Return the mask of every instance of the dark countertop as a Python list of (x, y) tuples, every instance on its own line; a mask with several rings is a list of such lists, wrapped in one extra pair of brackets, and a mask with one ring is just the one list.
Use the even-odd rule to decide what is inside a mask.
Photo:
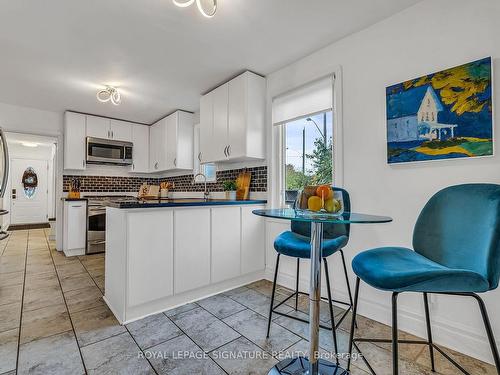
[(170, 207), (182, 207), (205, 206), (237, 205), (267, 204), (267, 200), (237, 200), (215, 199), (210, 199), (206, 201), (204, 199), (196, 198), (182, 198), (180, 199), (168, 199), (146, 200), (116, 201), (107, 201), (103, 202), (104, 206), (122, 209), (149, 208)]

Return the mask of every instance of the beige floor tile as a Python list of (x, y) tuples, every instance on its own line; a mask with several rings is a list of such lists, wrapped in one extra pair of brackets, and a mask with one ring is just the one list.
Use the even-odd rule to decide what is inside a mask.
[(23, 311), (27, 311), (36, 310), (41, 308), (64, 303), (62, 292), (59, 285), (55, 285), (37, 289), (32, 289), (25, 291), (23, 306)]
[(56, 266), (57, 272), (60, 278), (65, 276), (79, 274), (86, 273), (85, 269), (80, 262), (76, 262), (72, 263), (59, 265)]
[(23, 284), (24, 278), (24, 272), (23, 270), (21, 271), (14, 272), (8, 273), (0, 273), (0, 285), (3, 286), (7, 286), (18, 285)]
[(0, 305), (0, 332), (10, 330), (19, 327), (21, 312), (21, 302), (11, 303), (13, 304)]
[(0, 306), (17, 302), (21, 302), (22, 298), (23, 286), (21, 283), (20, 285), (2, 286), (0, 286)]
[(54, 266), (51, 262), (50, 264), (35, 264), (27, 265), (26, 268), (26, 273), (29, 274), (39, 274), (48, 272), (52, 272), (54, 270)]
[(102, 306), (87, 310), (86, 310), (71, 314), (79, 345), (81, 347), (100, 341), (109, 337), (117, 335), (126, 332), (126, 328), (120, 325), (107, 306)]
[(17, 328), (9, 331), (0, 332), (0, 374), (2, 374), (16, 369), (17, 351), (19, 332)]
[(99, 288), (95, 286), (89, 286), (81, 289), (69, 291), (64, 293), (69, 312), (74, 313), (85, 310), (102, 306), (106, 306), (102, 298), (102, 294)]
[(56, 274), (54, 269), (54, 271), (40, 274), (30, 274), (26, 275), (25, 286), (25, 294), (27, 291), (34, 290), (49, 287), (54, 287), (59, 286), (59, 281)]
[(104, 293), (105, 289), (105, 277), (103, 274), (102, 276), (98, 276), (94, 278), (94, 281), (102, 292)]
[(96, 285), (88, 273), (84, 272), (79, 274), (70, 274), (63, 276), (59, 275), (62, 288), (63, 292), (68, 292), (70, 291), (75, 290)]
[(64, 304), (59, 304), (23, 313), (21, 332), (21, 344), (25, 343), (71, 330), (72, 328), (68, 313)]

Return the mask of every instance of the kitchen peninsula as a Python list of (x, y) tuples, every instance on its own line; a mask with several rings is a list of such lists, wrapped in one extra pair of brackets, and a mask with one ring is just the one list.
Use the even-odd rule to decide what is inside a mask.
[(185, 304), (263, 278), (265, 266), (265, 228), (264, 220), (252, 214), (253, 210), (265, 207), (266, 200), (233, 201), (220, 199), (172, 199), (168, 200), (113, 202), (107, 203), (106, 227), (105, 300), (119, 322), (123, 324)]

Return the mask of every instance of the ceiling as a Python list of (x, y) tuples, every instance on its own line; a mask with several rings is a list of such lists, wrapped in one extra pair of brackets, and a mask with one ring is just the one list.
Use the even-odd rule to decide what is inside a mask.
[[(266, 75), (318, 49), (394, 14), (420, 1), (418, 0), (219, 0), (218, 14), (212, 19), (203, 18), (194, 5), (189, 8), (178, 8), (168, 0), (0, 0), (0, 102), (54, 111), (63, 111), (67, 109), (147, 123), (151, 123), (176, 109), (195, 111), (199, 109), (199, 96), (246, 69)], [(121, 106), (97, 102), (95, 94), (105, 83), (120, 87), (123, 96)]]

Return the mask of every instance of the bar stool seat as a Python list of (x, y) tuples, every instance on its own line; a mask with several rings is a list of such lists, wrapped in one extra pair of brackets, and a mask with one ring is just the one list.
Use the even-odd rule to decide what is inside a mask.
[(384, 247), (370, 250), (358, 254), (353, 260), (352, 264), (354, 272), (365, 282), (375, 288), (387, 291), (399, 292), (406, 291), (434, 293), (443, 292), (484, 292), (490, 289), (489, 281), (478, 273), (470, 270), (446, 267), (429, 259), (410, 249), (399, 247)]
[[(274, 241), (274, 247), (279, 254), (297, 258), (306, 259), (310, 259), (310, 238), (291, 231), (287, 231), (280, 234)], [(330, 256), (347, 245), (348, 240), (348, 236), (340, 236), (336, 238), (326, 239), (323, 240), (322, 253), (322, 257), (328, 257)]]

